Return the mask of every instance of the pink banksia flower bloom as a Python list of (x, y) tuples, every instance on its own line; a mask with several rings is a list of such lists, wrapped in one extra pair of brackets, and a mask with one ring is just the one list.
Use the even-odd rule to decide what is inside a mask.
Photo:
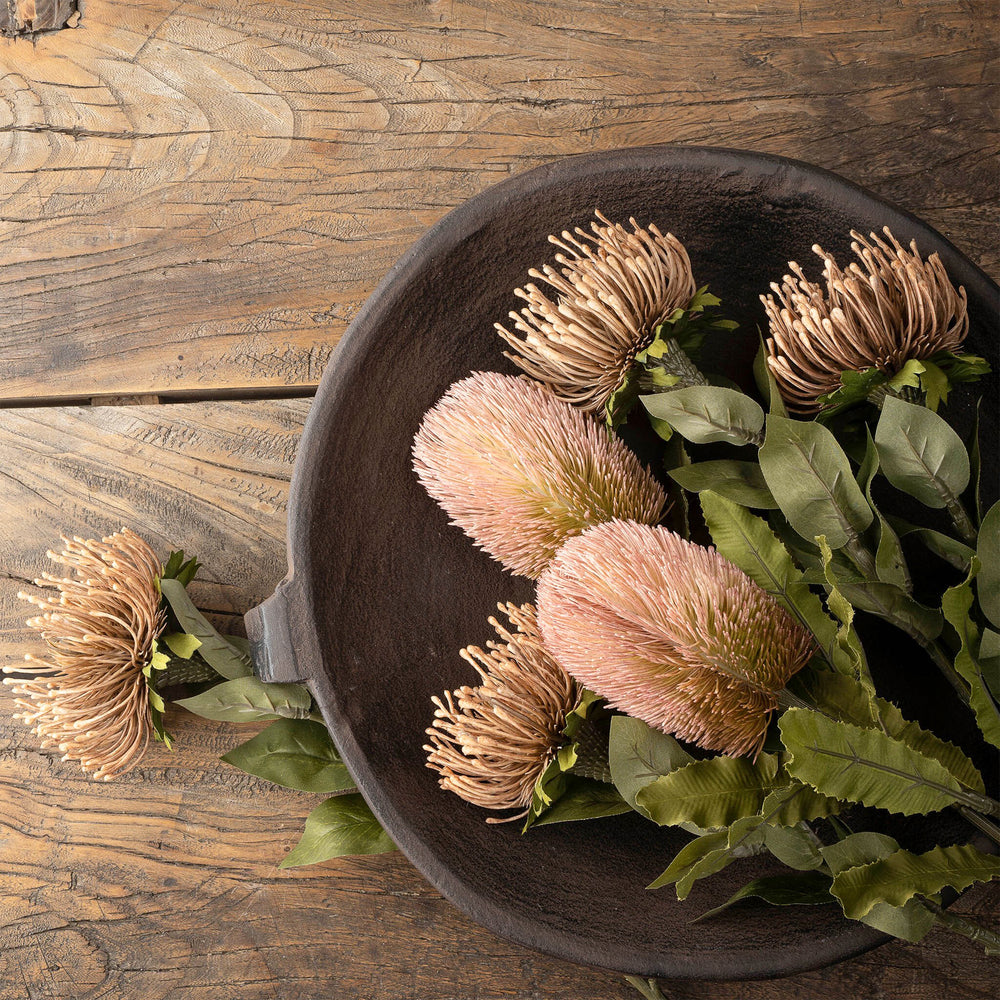
[(622, 441), (611, 436), (594, 419), (558, 399), (542, 387), (523, 378), (480, 372), (453, 385), (439, 402), (426, 414), (413, 446), (414, 469), (427, 491), (478, 545), (514, 573), (535, 579), (565, 540), (592, 526), (620, 517), (654, 524), (662, 516), (666, 493)]
[(822, 406), (821, 398), (841, 387), (841, 372), (876, 368), (891, 376), (897, 374), (909, 360), (924, 360), (940, 352), (953, 352), (961, 346), (969, 328), (965, 288), (954, 288), (937, 253), (923, 261), (914, 240), (907, 251), (885, 228), (885, 240), (871, 232), (869, 241), (852, 230), (852, 250), (858, 259), (842, 270), (833, 257), (816, 244), (812, 250), (824, 260), (823, 285), (810, 281), (796, 262), (788, 263), (792, 274), (783, 276), (782, 284), (771, 283), (773, 295), (761, 296), (769, 322), (768, 363), (789, 410), (802, 414), (816, 413)]
[(527, 305), (518, 312), (510, 312), (514, 332), (497, 323), (495, 328), (512, 350), (505, 355), (532, 377), (544, 384), (558, 397), (586, 411), (599, 413), (625, 378), (637, 354), (650, 344), (657, 327), (679, 308), (686, 308), (696, 291), (690, 260), (682, 243), (670, 233), (664, 234), (654, 225), (643, 228), (630, 218), (631, 231), (596, 212), (598, 222), (592, 222), (590, 234), (581, 228), (548, 239), (564, 252), (554, 255), (558, 268), (547, 264), (528, 273), (548, 285), (554, 298), (532, 283), (514, 291)]
[(546, 651), (539, 637), (534, 606), (499, 605), (510, 621), (513, 630), (509, 630), (492, 617), (490, 621), (501, 640), (488, 642), (488, 651), (471, 645), (459, 653), (478, 673), (481, 682), (477, 687), (466, 686), (432, 699), (436, 709), (432, 726), (428, 730), (428, 766), (439, 773), (439, 784), (472, 804), (491, 810), (522, 809), (529, 805), (536, 782), (563, 743), (561, 736), (568, 714), (577, 704), (580, 693), (575, 682)]
[[(63, 538), (64, 550), (47, 553), (50, 559), (71, 571), (67, 577), (46, 573), (34, 583), (50, 593), (18, 595), (42, 612), (26, 622), (48, 646), (48, 657), (25, 656), (35, 678), (6, 677), (4, 683), (13, 686), (20, 712), (16, 717), (32, 727), (45, 747), (57, 746), (64, 760), (76, 760), (97, 778), (107, 780), (132, 768), (142, 756), (153, 730), (148, 681), (143, 672), (153, 658), (156, 640), (167, 623), (157, 582), (162, 568), (151, 548), (133, 532), (125, 529), (100, 541)], [(20, 668), (4, 666), (4, 673), (18, 673)]]
[(616, 521), (590, 530), (565, 544), (538, 582), (538, 619), (544, 643), (561, 665), (581, 684), (606, 699), (610, 705), (659, 729), (708, 749), (732, 755), (756, 754), (762, 745), (771, 713), (778, 707), (778, 693), (811, 656), (814, 640), (763, 589), (714, 550), (691, 543), (665, 528)]

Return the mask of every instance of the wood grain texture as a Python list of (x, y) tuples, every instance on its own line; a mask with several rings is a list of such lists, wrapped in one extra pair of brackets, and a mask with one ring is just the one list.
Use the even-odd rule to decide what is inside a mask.
[[(0, 1000), (240, 1000), (336, 998), (340, 1000), (627, 1000), (638, 996), (617, 975), (560, 962), (503, 941), (474, 925), (429, 887), (400, 854), (343, 860), (282, 872), (275, 865), (298, 838), (305, 816), (320, 799), (279, 789), (220, 763), (217, 758), (258, 729), (213, 723), (173, 710), (166, 720), (178, 743), (174, 753), (154, 745), (138, 769), (111, 783), (94, 783), (52, 751), (41, 751), (29, 730), (13, 721), (10, 689), (0, 689), (0, 977)], [(131, 524), (164, 553), (172, 543), (197, 553), (206, 564), (194, 596), (222, 625), (269, 593), (284, 571), (284, 516), (292, 458), (308, 404), (301, 401), (52, 409), (0, 411), (0, 567), (0, 661), (15, 662), (32, 644), (15, 594), (46, 565), (44, 553), (61, 530), (88, 535)], [(918, 946), (892, 944), (831, 969), (764, 983), (663, 983), (668, 1000), (941, 1000), (993, 1000), (996, 972), (970, 943), (936, 932)], [(995, 925), (1000, 916), (1000, 883), (966, 894), (957, 910)]]
[(77, 28), (0, 44), (0, 291), (5, 324), (0, 356), (0, 399), (210, 391), (219, 387), (314, 386), (343, 328), (401, 252), (449, 209), (496, 181), (560, 156), (595, 149), (668, 141), (732, 146), (789, 155), (835, 170), (926, 218), (992, 274), (998, 274), (996, 168), (997, 7), (986, 0), (931, 0), (918, 4), (780, 0), (765, 7), (742, 0), (695, 0), (678, 8), (647, 0), (627, 4), (602, 0), (280, 0), (250, 5), (234, 0), (89, 0)]

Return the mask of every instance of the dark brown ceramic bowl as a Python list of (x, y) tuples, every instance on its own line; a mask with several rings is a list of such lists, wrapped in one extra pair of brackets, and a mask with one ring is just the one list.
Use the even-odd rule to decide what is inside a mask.
[[(719, 294), (743, 330), (716, 365), (746, 383), (763, 312), (757, 297), (796, 260), (817, 276), (822, 266), (809, 250), (814, 243), (848, 258), (849, 231), (890, 228), (904, 242), (916, 237), (922, 253), (939, 252), (953, 279), (967, 288), (972, 325), (969, 346), (997, 361), (995, 284), (925, 224), (827, 172), (782, 158), (712, 148), (653, 146), (568, 158), (523, 174), (486, 191), (444, 218), (397, 263), (356, 317), (323, 380), (304, 433), (295, 470), (289, 518), (289, 577), (246, 621), (263, 678), (307, 681), (360, 788), (392, 839), (442, 893), (477, 921), (504, 937), (573, 961), (641, 975), (725, 979), (773, 977), (828, 964), (868, 949), (884, 939), (877, 932), (839, 917), (833, 906), (773, 909), (745, 903), (702, 925), (689, 922), (770, 866), (751, 858), (702, 883), (682, 905), (670, 889), (646, 891), (687, 837), (632, 816), (519, 831), (519, 824), (486, 825), (486, 813), (439, 789), (422, 751), (433, 695), (475, 679), (456, 651), (491, 638), (486, 620), (499, 600), (531, 600), (530, 582), (507, 575), (448, 522), (411, 473), (410, 446), (419, 421), (450, 384), (476, 369), (510, 370), (492, 326), (518, 304), (511, 291), (525, 282), (528, 269), (552, 258), (547, 235), (590, 222), (597, 207), (613, 220), (654, 222), (687, 244), (697, 281)], [(900, 663), (909, 671), (899, 691), (917, 713), (932, 705), (939, 690), (916, 648), (876, 634), (871, 658), (888, 660), (889, 687)], [(983, 440), (988, 453), (996, 455), (996, 405), (983, 408)]]

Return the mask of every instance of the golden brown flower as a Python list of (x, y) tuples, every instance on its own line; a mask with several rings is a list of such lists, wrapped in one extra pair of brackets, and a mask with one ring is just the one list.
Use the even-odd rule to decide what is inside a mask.
[(755, 582), (713, 550), (687, 541), (665, 528), (618, 521), (598, 526), (567, 542), (538, 581), (538, 620), (543, 641), (554, 657), (578, 682), (606, 699), (610, 706), (704, 748), (735, 755), (759, 752), (771, 712), (778, 707), (777, 694), (812, 655), (813, 639)]
[(567, 714), (576, 706), (580, 694), (575, 683), (546, 651), (539, 637), (534, 606), (499, 605), (516, 631), (511, 633), (494, 618), (489, 619), (501, 640), (488, 642), (489, 652), (471, 645), (459, 654), (477, 671), (482, 683), (476, 687), (464, 686), (433, 700), (436, 707), (434, 722), (427, 732), (431, 742), (423, 748), (428, 752), (428, 766), (440, 773), (439, 784), (472, 804), (495, 811), (529, 806), (535, 783), (558, 750)]
[(666, 493), (619, 438), (612, 437), (594, 419), (558, 399), (541, 386), (522, 378), (481, 371), (455, 384), (426, 415), (413, 443), (414, 468), (427, 491), (477, 544), (513, 573), (536, 578), (563, 541), (592, 525), (618, 517), (654, 523), (662, 516)]
[(852, 230), (852, 250), (859, 259), (842, 271), (834, 259), (817, 245), (812, 250), (824, 260), (824, 287), (808, 280), (797, 263), (788, 263), (793, 275), (785, 275), (781, 285), (770, 284), (775, 296), (760, 296), (769, 320), (768, 363), (789, 409), (804, 415), (820, 410), (820, 398), (841, 386), (841, 372), (876, 368), (890, 375), (898, 373), (909, 359), (923, 360), (941, 351), (955, 351), (962, 343), (969, 329), (965, 288), (954, 288), (937, 253), (922, 261), (914, 240), (906, 251), (885, 227), (885, 241), (872, 232), (870, 242)]
[(579, 228), (548, 239), (565, 252), (554, 257), (561, 271), (547, 264), (528, 273), (548, 284), (555, 293), (555, 301), (532, 283), (514, 293), (528, 303), (519, 313), (511, 312), (515, 333), (496, 323), (496, 330), (514, 351), (505, 354), (525, 372), (548, 387), (558, 397), (588, 412), (600, 412), (629, 370), (637, 353), (649, 345), (657, 328), (678, 308), (685, 308), (697, 290), (685, 246), (671, 234), (663, 235), (654, 224), (644, 229), (631, 219), (632, 233), (596, 212), (600, 224), (592, 222), (593, 235)]
[[(151, 661), (155, 640), (166, 624), (157, 582), (161, 567), (150, 547), (127, 528), (101, 541), (63, 538), (64, 551), (47, 553), (51, 560), (72, 570), (72, 577), (63, 578), (45, 572), (35, 585), (55, 589), (57, 594), (19, 595), (43, 612), (26, 623), (44, 638), (50, 657), (25, 656), (37, 676), (33, 679), (5, 678), (4, 684), (12, 684), (22, 712), (17, 715), (43, 739), (42, 747), (57, 746), (67, 760), (79, 760), (85, 771), (93, 771), (96, 778), (107, 780), (135, 766), (147, 745), (152, 727), (147, 681), (142, 671)], [(18, 668), (4, 667), (4, 673), (16, 673)]]

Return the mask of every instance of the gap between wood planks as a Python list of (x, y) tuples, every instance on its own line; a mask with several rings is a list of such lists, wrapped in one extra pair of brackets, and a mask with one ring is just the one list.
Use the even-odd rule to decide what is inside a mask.
[(0, 398), (0, 409), (70, 406), (123, 406), (202, 402), (232, 400), (255, 400), (309, 398), (315, 396), (318, 387), (317, 383), (291, 386), (253, 386), (211, 389), (166, 390), (150, 393), (126, 394), (74, 394)]

